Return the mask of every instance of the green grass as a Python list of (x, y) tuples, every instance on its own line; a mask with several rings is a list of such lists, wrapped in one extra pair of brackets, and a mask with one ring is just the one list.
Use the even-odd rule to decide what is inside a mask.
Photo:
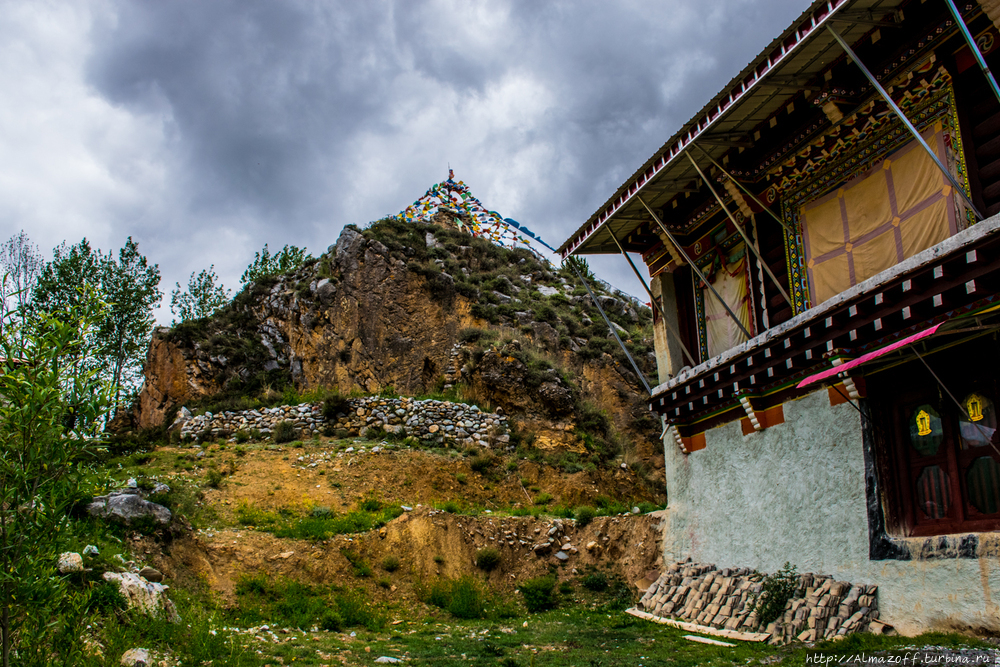
[(694, 643), (683, 638), (689, 632), (637, 619), (621, 612), (612, 612), (580, 603), (521, 618), (460, 618), (433, 605), (429, 616), (395, 615), (401, 622), (374, 632), (358, 629), (356, 638), (337, 633), (320, 633), (318, 642), (306, 637), (277, 645), (261, 644), (265, 656), (282, 656), (286, 664), (313, 665), (332, 664), (316, 653), (337, 654), (350, 666), (370, 665), (379, 656), (408, 657), (405, 664), (417, 666), (454, 667), (474, 665), (557, 667), (572, 665), (583, 667), (690, 666), (805, 665), (807, 657), (821, 653), (834, 656), (891, 651), (903, 655), (906, 646), (925, 645), (960, 647), (984, 647), (988, 645), (955, 635), (931, 634), (915, 638), (856, 635), (842, 642), (819, 644), (814, 649), (797, 643), (783, 648), (753, 643), (739, 643), (734, 647), (720, 647)]
[(273, 533), (276, 537), (322, 541), (335, 535), (367, 532), (380, 527), (402, 514), (402, 509), (398, 506), (378, 507), (374, 509), (365, 501), (361, 501), (362, 508), (341, 514), (313, 511), (308, 514), (297, 516), (288, 511), (274, 512), (260, 509), (243, 502), (236, 508), (237, 520), (241, 525), (254, 527), (258, 530)]
[(227, 621), (242, 627), (265, 623), (287, 627), (307, 629), (314, 626), (333, 631), (360, 626), (374, 631), (382, 628), (386, 622), (385, 612), (380, 606), (369, 601), (367, 596), (361, 589), (351, 589), (328, 586), (313, 586), (289, 580), (273, 579), (261, 572), (240, 577), (236, 586), (237, 605), (226, 613)]

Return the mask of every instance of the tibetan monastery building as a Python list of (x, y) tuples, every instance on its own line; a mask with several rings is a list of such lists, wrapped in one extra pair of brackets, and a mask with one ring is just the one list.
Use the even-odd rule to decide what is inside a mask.
[(1000, 443), (996, 428), (1000, 381), (1000, 92), (988, 71), (1000, 71), (1000, 1), (932, 0), (823, 0), (814, 3), (626, 181), (558, 250), (564, 256), (609, 253), (641, 255), (654, 305), (659, 383), (651, 392), (650, 408), (663, 417), (669, 511), (663, 558), (774, 572), (788, 560), (799, 569), (878, 587), (881, 619), (906, 632), (955, 626), (1000, 629)]

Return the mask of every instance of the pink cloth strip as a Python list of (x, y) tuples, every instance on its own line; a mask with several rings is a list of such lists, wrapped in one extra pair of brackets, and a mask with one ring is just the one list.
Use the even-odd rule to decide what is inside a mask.
[(813, 375), (803, 380), (796, 387), (801, 388), (848, 370), (872, 360), (934, 334), (943, 323), (907, 337), (880, 349), (868, 353), (858, 358)]

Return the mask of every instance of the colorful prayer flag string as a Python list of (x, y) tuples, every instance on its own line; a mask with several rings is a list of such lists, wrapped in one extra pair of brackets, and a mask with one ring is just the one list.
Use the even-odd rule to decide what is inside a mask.
[(398, 218), (404, 221), (414, 221), (429, 222), (434, 215), (441, 211), (446, 211), (456, 215), (458, 226), (474, 236), (487, 238), (496, 244), (506, 247), (516, 247), (520, 244), (537, 253), (532, 246), (532, 239), (537, 241), (554, 252), (551, 247), (531, 231), (510, 218), (503, 218), (498, 212), (486, 209), (462, 181), (455, 181), (453, 171), (449, 169), (449, 180), (434, 185), (418, 200), (398, 214)]

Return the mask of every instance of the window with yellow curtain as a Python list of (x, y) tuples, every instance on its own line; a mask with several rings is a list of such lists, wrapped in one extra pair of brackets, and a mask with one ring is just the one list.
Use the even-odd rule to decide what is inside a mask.
[[(735, 314), (747, 331), (753, 330), (749, 287), (748, 283), (745, 244), (741, 244), (735, 251), (726, 256), (721, 256), (719, 266), (710, 281), (715, 290)], [(745, 335), (710, 289), (702, 286), (702, 296), (704, 307), (708, 354), (709, 358), (716, 356), (747, 340)]]
[[(811, 299), (814, 306), (921, 251), (938, 243), (957, 232), (955, 193), (948, 180), (915, 139), (875, 165), (871, 169), (829, 194), (804, 205), (800, 211)], [(946, 137), (940, 121), (922, 134), (944, 163), (948, 165)]]

